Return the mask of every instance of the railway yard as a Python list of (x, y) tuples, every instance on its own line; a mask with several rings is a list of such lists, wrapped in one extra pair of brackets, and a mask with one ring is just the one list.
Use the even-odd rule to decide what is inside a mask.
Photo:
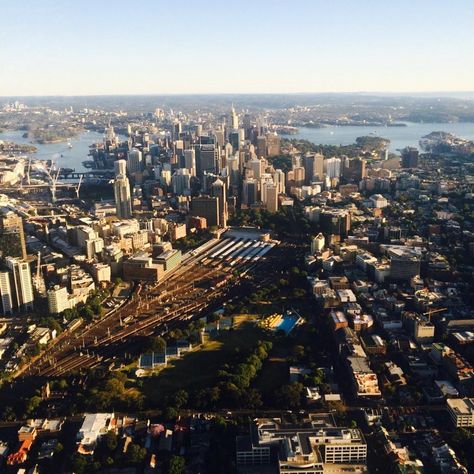
[(56, 377), (82, 369), (92, 368), (102, 364), (110, 364), (124, 359), (127, 354), (134, 354), (139, 350), (144, 336), (163, 333), (189, 320), (203, 315), (214, 306), (222, 305), (243, 279), (250, 278), (258, 274), (265, 275), (264, 268), (282, 259), (275, 257), (275, 248), (279, 242), (273, 241), (263, 242), (258, 235), (235, 231), (229, 231), (220, 239), (213, 239), (183, 256), (182, 264), (155, 285), (145, 284), (138, 284), (127, 300), (119, 307), (110, 311), (100, 319), (79, 327), (74, 330), (65, 331), (49, 346), (47, 351), (31, 361), (16, 374), (17, 377), (37, 375), (47, 377)]

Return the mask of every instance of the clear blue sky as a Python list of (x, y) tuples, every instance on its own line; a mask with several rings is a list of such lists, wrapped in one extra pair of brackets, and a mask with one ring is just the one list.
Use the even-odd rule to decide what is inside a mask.
[(166, 0), (2, 0), (0, 4), (0, 95), (126, 94), (171, 93), (382, 91), (465, 91), (474, 90), (474, 0), (335, 0)]

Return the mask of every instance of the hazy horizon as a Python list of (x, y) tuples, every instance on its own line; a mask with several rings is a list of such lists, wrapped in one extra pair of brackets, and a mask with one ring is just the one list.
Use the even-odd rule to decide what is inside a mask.
[(39, 3), (27, 0), (0, 5), (2, 23), (0, 57), (4, 73), (0, 76), (0, 96), (189, 95), (215, 93), (263, 94), (346, 93), (424, 94), (465, 92), (471, 90), (474, 83), (474, 67), (468, 59), (474, 49), (474, 38), (471, 27), (474, 17), (474, 4), (466, 0), (458, 1), (447, 10), (445, 1), (358, 2), (353, 0), (331, 3), (320, 0), (298, 0), (290, 4), (279, 0), (254, 2), (243, 0), (229, 10), (216, 0), (205, 0), (198, 3), (184, 0), (176, 6), (162, 1), (143, 0), (133, 8), (124, 0), (95, 2), (88, 0), (78, 2), (45, 0)]

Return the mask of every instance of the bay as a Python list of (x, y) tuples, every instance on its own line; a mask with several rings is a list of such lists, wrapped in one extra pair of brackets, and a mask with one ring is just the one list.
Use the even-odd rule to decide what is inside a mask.
[(389, 150), (394, 153), (407, 146), (413, 146), (419, 148), (419, 142), (420, 138), (434, 131), (442, 131), (454, 134), (456, 136), (474, 141), (474, 123), (415, 123), (407, 122), (406, 126), (398, 127), (392, 127), (380, 126), (376, 127), (364, 126), (330, 126), (322, 128), (317, 128), (301, 127), (296, 134), (285, 136), (285, 138), (292, 138), (308, 140), (316, 144), (333, 145), (348, 145), (354, 143), (357, 137), (371, 135), (389, 139), (390, 141)]

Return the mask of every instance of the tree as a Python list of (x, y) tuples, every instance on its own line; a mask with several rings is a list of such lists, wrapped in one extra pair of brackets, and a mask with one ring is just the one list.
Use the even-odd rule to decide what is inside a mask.
[(143, 462), (146, 456), (146, 449), (141, 447), (140, 445), (133, 443), (131, 443), (128, 448), (127, 451), (127, 456), (126, 456), (129, 463), (134, 464), (139, 464)]
[(277, 405), (281, 407), (286, 409), (291, 408), (297, 408), (301, 406), (301, 397), (304, 387), (301, 383), (297, 382), (293, 382), (295, 383), (288, 384), (281, 387), (275, 392), (275, 397)]
[(71, 463), (72, 471), (78, 474), (81, 474), (87, 472), (88, 463), (87, 459), (84, 455), (76, 454), (73, 458)]
[(183, 457), (175, 455), (173, 455), (170, 460), (169, 465), (168, 474), (182, 474), (183, 471), (185, 466), (185, 461)]
[(174, 398), (174, 403), (175, 405), (178, 409), (183, 407), (184, 406), (188, 403), (189, 396), (187, 392), (183, 389), (180, 389), (175, 393)]
[(104, 434), (103, 440), (105, 447), (110, 451), (115, 451), (118, 445), (118, 439), (117, 435), (113, 432), (108, 431), (105, 435)]
[(157, 336), (155, 337), (151, 337), (148, 339), (147, 348), (150, 352), (164, 352), (166, 349), (166, 342), (161, 336)]

